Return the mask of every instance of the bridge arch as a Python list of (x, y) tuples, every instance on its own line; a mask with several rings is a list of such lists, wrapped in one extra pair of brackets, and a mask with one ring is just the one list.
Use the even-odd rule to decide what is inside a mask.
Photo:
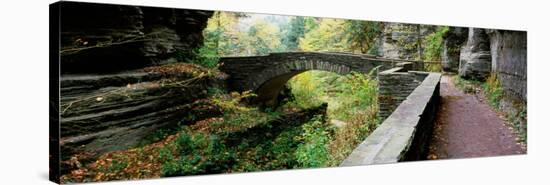
[(396, 60), (381, 58), (377, 58), (373, 56), (344, 53), (316, 52), (290, 52), (288, 53), (274, 53), (264, 56), (232, 57), (224, 57), (220, 59), (221, 64), (220, 69), (229, 75), (228, 83), (229, 89), (239, 91), (252, 90), (259, 96), (255, 98), (255, 102), (271, 105), (275, 103), (277, 97), (288, 80), (297, 75), (306, 71), (313, 70), (318, 70), (332, 72), (344, 75), (354, 71), (362, 73), (368, 73), (375, 67), (380, 66), (380, 70), (390, 69), (403, 60)]
[(333, 72), (342, 75), (349, 74), (352, 70), (352, 66), (339, 63), (334, 63), (329, 61), (317, 60), (303, 60), (297, 59), (291, 61), (285, 62), (264, 70), (259, 73), (250, 76), (248, 81), (250, 89), (253, 89), (258, 96), (256, 97), (255, 101), (268, 105), (272, 105), (276, 104), (277, 97), (288, 81), (293, 77), (307, 71), (314, 70)]

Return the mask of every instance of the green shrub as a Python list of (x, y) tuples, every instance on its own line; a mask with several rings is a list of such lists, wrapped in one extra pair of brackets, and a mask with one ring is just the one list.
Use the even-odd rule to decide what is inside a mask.
[(441, 26), (443, 27), (438, 27), (438, 29), (434, 32), (426, 36), (424, 41), (426, 45), (424, 52), (424, 59), (427, 61), (440, 61), (441, 59), (441, 54), (443, 50), (443, 46), (444, 42), (443, 35), (449, 31), (449, 28), (445, 26)]
[(482, 82), (477, 81), (473, 80), (468, 80), (464, 79), (457, 75), (455, 76), (453, 76), (452, 79), (456, 87), (460, 90), (466, 93), (476, 93), (479, 86), (480, 87), (482, 83)]
[(491, 105), (496, 108), (499, 108), (500, 102), (503, 96), (503, 90), (501, 86), (500, 80), (498, 78), (496, 74), (491, 74), (487, 79), (483, 86), (484, 91)]
[(227, 169), (230, 169), (236, 158), (234, 151), (228, 150), (222, 140), (218, 136), (213, 134), (209, 135), (198, 133), (193, 133), (187, 127), (171, 145), (176, 147), (178, 157), (175, 161), (173, 157), (169, 157), (170, 152), (166, 150), (159, 153), (161, 159), (165, 159), (161, 169), (163, 176), (175, 176), (214, 173), (220, 173)]
[(350, 75), (346, 75), (343, 81), (339, 86), (340, 92), (336, 95), (336, 99), (340, 105), (335, 109), (329, 106), (329, 117), (338, 119), (346, 121), (353, 117), (356, 113), (366, 109), (371, 106), (377, 104), (377, 97), (378, 91), (377, 86), (377, 82), (368, 75), (352, 72)]
[(175, 57), (177, 61), (191, 63), (200, 65), (207, 68), (216, 68), (220, 58), (219, 56), (216, 48), (212, 48), (205, 45), (201, 47), (192, 51), (193, 58), (188, 57), (189, 53), (186, 52), (182, 50), (179, 50), (175, 52)]
[[(423, 42), (424, 42), (426, 46), (424, 50), (424, 54), (423, 58), (425, 61), (432, 62), (440, 62), (441, 60), (441, 55), (443, 51), (444, 44), (444, 40), (443, 36), (450, 30), (447, 26), (443, 26), (437, 28), (436, 32), (434, 32), (426, 36)], [(427, 63), (423, 66), (425, 71), (434, 72), (438, 72), (442, 71), (441, 63)]]
[(329, 140), (330, 142), (329, 128), (323, 121), (320, 116), (315, 116), (311, 121), (307, 123), (302, 126), (303, 132), (300, 137), (297, 137), (297, 139), (304, 143), (299, 145), (295, 153), (297, 162), (299, 163), (300, 167), (324, 167), (329, 159), (329, 155), (327, 147)]

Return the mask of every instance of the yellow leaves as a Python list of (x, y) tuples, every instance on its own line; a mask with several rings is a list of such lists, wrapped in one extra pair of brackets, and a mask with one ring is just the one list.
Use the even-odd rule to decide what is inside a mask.
[(94, 181), (101, 181), (101, 178), (102, 180), (105, 174), (101, 172), (100, 172), (95, 176)]
[(346, 50), (346, 41), (344, 38), (345, 35), (344, 30), (344, 20), (334, 19), (329, 19), (325, 18), (320, 21), (319, 26), (311, 31), (306, 33), (304, 37), (300, 39), (299, 48), (304, 51), (334, 51), (334, 52)]

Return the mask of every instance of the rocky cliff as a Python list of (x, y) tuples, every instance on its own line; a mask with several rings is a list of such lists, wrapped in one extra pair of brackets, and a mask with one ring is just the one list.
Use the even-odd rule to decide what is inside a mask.
[(504, 90), (509, 94), (523, 101), (527, 101), (527, 32), (523, 31), (518, 31), (496, 30), (485, 30), (489, 36), (491, 59), (492, 63), (491, 66), (491, 70), (497, 74)]
[(214, 13), (210, 11), (204, 11), (177, 9), (148, 7), (114, 5), (68, 2), (60, 3), (61, 45), (60, 53), (61, 57), (61, 73), (65, 74), (72, 73), (107, 73), (161, 64), (170, 63), (192, 57), (192, 50), (202, 44), (202, 31), (206, 26), (208, 18)]
[(99, 4), (68, 2), (59, 2), (60, 45), (60, 96), (59, 107), (60, 131), (61, 167), (62, 173), (75, 166), (74, 157), (81, 161), (88, 160), (106, 152), (125, 149), (135, 146), (158, 130), (192, 122), (219, 113), (200, 99), (206, 97), (208, 88), (214, 86), (224, 86), (225, 75), (192, 64), (174, 63), (194, 57), (193, 51), (203, 43), (202, 30), (206, 27), (208, 18), (214, 13), (209, 11)]
[[(527, 87), (527, 33), (523, 31), (498, 30), (492, 29), (468, 28), (468, 38), (464, 43), (461, 49), (460, 56), (459, 75), (464, 78), (483, 81), (492, 73), (497, 75), (502, 84), (502, 87), (506, 94), (512, 96), (517, 99), (522, 101), (526, 101)], [(452, 43), (450, 42), (460, 43), (460, 37), (454, 36), (447, 37), (445, 42)], [(458, 39), (455, 41), (451, 40)]]
[(377, 54), (386, 58), (397, 59), (405, 59), (410, 60), (419, 59), (423, 54), (424, 46), (423, 41), (424, 37), (431, 33), (435, 32), (435, 26), (427, 25), (410, 24), (400, 23), (385, 23), (384, 28), (380, 36), (377, 40), (378, 41), (375, 47), (377, 48)]
[(445, 33), (444, 37), (443, 50), (441, 56), (442, 59), (441, 64), (444, 71), (454, 72), (458, 72), (459, 63), (460, 59), (460, 50), (463, 44), (468, 36), (468, 28), (456, 27), (449, 27), (449, 31)]
[(469, 28), (467, 40), (466, 44), (462, 47), (460, 52), (459, 75), (462, 77), (468, 79), (485, 80), (489, 75), (491, 71), (491, 58), (490, 45), (489, 38), (484, 29), (476, 28)]

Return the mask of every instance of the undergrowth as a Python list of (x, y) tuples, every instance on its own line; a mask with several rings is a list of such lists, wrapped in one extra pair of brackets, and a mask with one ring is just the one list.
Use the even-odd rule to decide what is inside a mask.
[[(377, 114), (377, 83), (371, 76), (357, 73), (342, 76), (318, 73), (302, 79), (294, 84), (292, 92), (297, 99), (276, 109), (262, 109), (244, 104), (243, 100), (257, 95), (250, 92), (237, 93), (233, 92), (229, 93), (218, 87), (207, 88), (209, 106), (213, 106), (222, 111), (222, 115), (205, 119), (188, 126), (180, 126), (174, 135), (170, 130), (159, 130), (152, 135), (149, 142), (132, 149), (113, 152), (102, 155), (94, 162), (63, 177), (63, 182), (86, 182), (125, 179), (154, 178), (164, 176), (172, 176), (255, 171), (301, 168), (336, 166), (378, 125)], [(313, 108), (326, 102), (329, 103), (327, 115), (320, 114), (307, 120), (301, 120), (305, 115), (295, 118), (283, 118), (283, 115), (288, 115)], [(329, 123), (334, 118), (347, 123), (338, 127)]]
[(376, 80), (372, 79), (372, 74), (351, 73), (343, 76), (328, 72), (316, 71), (309, 71), (292, 78), (289, 82), (293, 94), (298, 106), (306, 107), (319, 104), (324, 102), (328, 102), (327, 118), (327, 122), (334, 120), (345, 122), (344, 126), (338, 128), (334, 128), (330, 137), (328, 132), (318, 132), (316, 137), (320, 138), (315, 143), (324, 143), (324, 147), (320, 147), (320, 144), (309, 146), (310, 154), (323, 154), (325, 157), (318, 157), (318, 161), (314, 162), (304, 163), (310, 166), (336, 166), (345, 159), (359, 143), (365, 139), (379, 125), (379, 121), (377, 117), (378, 109), (377, 89), (378, 85)]

